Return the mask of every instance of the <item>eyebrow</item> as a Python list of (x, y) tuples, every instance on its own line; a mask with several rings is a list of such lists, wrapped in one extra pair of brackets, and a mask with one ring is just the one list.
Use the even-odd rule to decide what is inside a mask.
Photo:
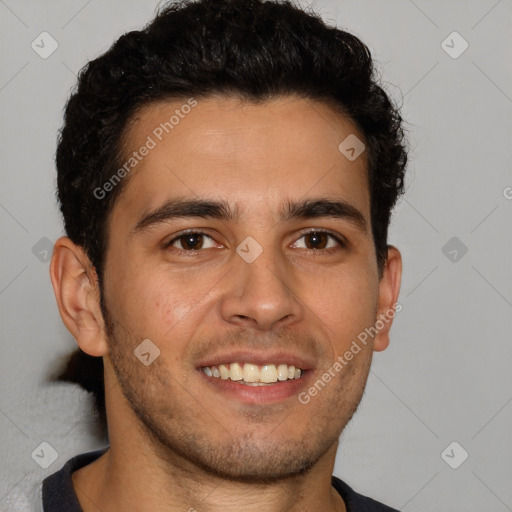
[[(239, 219), (241, 213), (237, 204), (233, 209), (228, 202), (223, 200), (177, 199), (169, 201), (152, 211), (142, 214), (131, 234), (145, 230), (150, 227), (175, 219), (192, 218), (217, 219), (223, 221), (235, 221)], [(367, 223), (363, 214), (354, 206), (343, 200), (320, 198), (318, 199), (307, 199), (294, 202), (288, 200), (280, 213), (280, 221), (290, 221), (296, 219), (309, 219), (326, 217), (349, 221), (362, 231), (367, 233)]]
[(367, 223), (365, 217), (356, 207), (345, 201), (341, 200), (322, 199), (308, 199), (297, 202), (287, 202), (285, 210), (281, 215), (281, 220), (285, 221), (297, 219), (321, 218), (326, 217), (349, 221), (363, 232), (367, 232)]

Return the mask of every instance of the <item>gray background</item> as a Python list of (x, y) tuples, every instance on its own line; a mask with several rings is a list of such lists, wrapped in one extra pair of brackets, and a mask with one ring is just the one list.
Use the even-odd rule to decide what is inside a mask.
[[(500, 512), (512, 509), (512, 405), (511, 338), (512, 324), (512, 216), (512, 80), (511, 53), (512, 5), (510, 0), (452, 1), (367, 1), (319, 0), (310, 3), (324, 18), (357, 35), (371, 48), (389, 93), (402, 104), (411, 146), (406, 195), (397, 206), (389, 240), (403, 251), (404, 271), (400, 301), (404, 308), (396, 317), (389, 350), (376, 354), (362, 406), (343, 435), (334, 472), (358, 490), (407, 512), (427, 510)], [(80, 67), (103, 51), (123, 32), (140, 27), (153, 16), (155, 1), (28, 1), (0, 0), (1, 187), (0, 208), (2, 244), (0, 268), (1, 360), (0, 424), (2, 469), (0, 487), (0, 511), (36, 510), (38, 483), (74, 455), (103, 445), (91, 432), (91, 398), (72, 385), (44, 383), (56, 360), (73, 350), (74, 342), (61, 323), (50, 284), (45, 250), (63, 233), (54, 197), (55, 173), (53, 159), (57, 131), (61, 124), (63, 107)], [(30, 47), (42, 31), (48, 31), (60, 46), (45, 60)], [(458, 469), (452, 469), (440, 455), (455, 440), (470, 456)], [(49, 443), (59, 455), (50, 467), (43, 469), (30, 456), (43, 441)], [(447, 54), (441, 43), (456, 30), (470, 45), (457, 59)], [(457, 446), (444, 457), (454, 465), (461, 462), (462, 448)], [(461, 40), (447, 39), (454, 53), (461, 49)]]

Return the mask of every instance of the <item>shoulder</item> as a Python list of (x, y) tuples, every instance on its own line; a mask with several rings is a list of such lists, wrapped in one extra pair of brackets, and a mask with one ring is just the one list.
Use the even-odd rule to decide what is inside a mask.
[(396, 509), (392, 508), (366, 496), (360, 494), (355, 491), (347, 484), (340, 479), (332, 475), (332, 486), (336, 489), (343, 499), (347, 508), (347, 512), (400, 512)]
[(71, 476), (73, 472), (91, 463), (96, 460), (107, 451), (108, 447), (81, 454), (74, 457), (67, 461), (62, 468), (58, 471), (45, 478), (42, 484), (42, 499), (44, 512), (82, 512), (73, 485)]

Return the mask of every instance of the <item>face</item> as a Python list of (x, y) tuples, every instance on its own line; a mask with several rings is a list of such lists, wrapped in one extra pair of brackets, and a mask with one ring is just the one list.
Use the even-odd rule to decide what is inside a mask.
[[(332, 448), (360, 402), (369, 370), (374, 339), (340, 369), (333, 372), (333, 365), (363, 330), (375, 324), (379, 300), (379, 280), (371, 229), (365, 154), (350, 162), (337, 147), (351, 133), (364, 140), (355, 126), (323, 104), (292, 96), (257, 105), (223, 97), (200, 99), (192, 109), (182, 109), (183, 102), (158, 103), (140, 110), (132, 121), (126, 136), (127, 159), (151, 139), (155, 144), (135, 166), (110, 216), (104, 275), (104, 300), (108, 315), (110, 360), (123, 394), (146, 436), (162, 451), (187, 460), (199, 467), (226, 478), (250, 481), (275, 480), (307, 470)], [(304, 395), (329, 369), (335, 376), (305, 403)], [(156, 129), (178, 109), (183, 114), (169, 133)], [(147, 365), (133, 354), (143, 352)]]

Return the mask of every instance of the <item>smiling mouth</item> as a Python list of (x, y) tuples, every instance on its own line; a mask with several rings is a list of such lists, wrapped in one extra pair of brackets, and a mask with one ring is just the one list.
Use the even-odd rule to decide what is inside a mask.
[(242, 384), (252, 386), (268, 386), (289, 380), (294, 380), (302, 378), (304, 372), (305, 371), (292, 365), (282, 364), (266, 364), (261, 366), (250, 363), (232, 363), (201, 367), (201, 371), (209, 377), (217, 378), (223, 380), (230, 380)]

